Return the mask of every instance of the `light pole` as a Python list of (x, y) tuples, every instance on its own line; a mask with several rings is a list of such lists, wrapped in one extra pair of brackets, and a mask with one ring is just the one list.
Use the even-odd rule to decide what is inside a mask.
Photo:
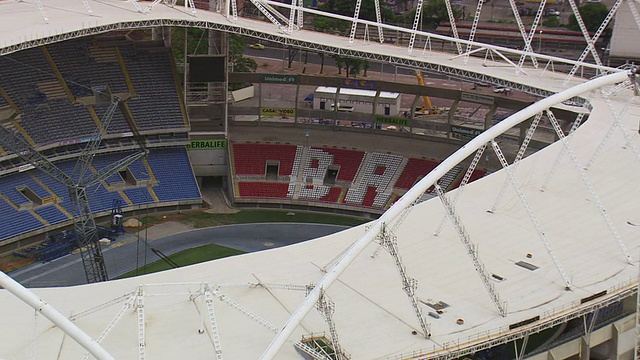
[(538, 52), (541, 53), (542, 48), (541, 44), (542, 40), (542, 36), (543, 32), (542, 30), (539, 30), (538, 47)]

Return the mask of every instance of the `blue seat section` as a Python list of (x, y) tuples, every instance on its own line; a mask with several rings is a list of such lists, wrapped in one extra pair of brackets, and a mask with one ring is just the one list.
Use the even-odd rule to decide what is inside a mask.
[(124, 192), (134, 204), (138, 205), (139, 204), (145, 204), (152, 203), (153, 199), (146, 188), (142, 187), (141, 188), (125, 189)]
[(62, 141), (76, 139), (89, 136), (96, 132), (96, 125), (86, 107), (82, 105), (72, 105), (68, 99), (52, 99), (24, 109), (21, 123), (23, 127), (35, 142), (40, 145), (44, 145), (53, 144)]
[(43, 218), (50, 224), (54, 224), (70, 219), (66, 215), (59, 210), (52, 204), (48, 205), (35, 209), (34, 211)]
[(185, 148), (168, 148), (154, 150), (148, 156), (148, 161), (159, 184), (153, 188), (156, 194), (161, 201), (196, 199), (200, 199), (201, 197)]
[[(92, 38), (80, 38), (47, 45), (47, 49), (54, 60), (61, 74), (66, 80), (74, 95), (78, 97), (92, 95), (91, 87), (103, 85), (108, 85), (112, 93), (122, 93), (128, 91), (125, 79), (116, 57), (114, 48), (100, 48), (92, 46)], [(92, 55), (92, 49), (100, 53), (106, 53), (107, 56), (98, 61)]]
[[(111, 209), (113, 203), (113, 199), (117, 199), (122, 200), (121, 196), (116, 192), (109, 192), (102, 184), (98, 184), (91, 187), (86, 190), (89, 203), (92, 212), (96, 212)], [(48, 176), (38, 171), (37, 173), (39, 178), (53, 191), (60, 195), (65, 200), (60, 204), (68, 211), (73, 214), (72, 204), (70, 202), (67, 187), (59, 183)], [(75, 164), (75, 160), (70, 160), (55, 163), (61, 170), (68, 174), (72, 173)]]
[(139, 159), (134, 162), (128, 167), (129, 169), (137, 180), (146, 180), (150, 179), (150, 175), (149, 175), (147, 170), (141, 159)]
[(33, 48), (0, 57), (0, 84), (19, 108), (23, 111), (29, 106), (40, 104), (46, 97), (37, 87), (37, 83), (47, 81), (55, 81), (56, 79), (48, 63), (41, 50), (37, 48)]
[(167, 51), (152, 51), (131, 46), (120, 46), (119, 48), (125, 63), (128, 72), (137, 94), (138, 98), (129, 100), (128, 104), (140, 131), (151, 130), (184, 128), (185, 126), (178, 93), (170, 59), (171, 53)]
[(32, 215), (29, 211), (25, 210), (19, 211), (10, 206), (7, 202), (0, 198), (0, 214), (2, 214), (2, 223), (0, 227), (0, 240), (3, 240), (25, 232), (36, 230), (44, 227), (44, 224)]
[[(121, 152), (123, 153), (109, 154), (103, 155), (95, 157), (92, 163), (93, 167), (98, 171), (100, 171), (112, 163), (130, 154), (130, 153)], [(117, 173), (106, 179), (106, 182), (110, 185), (125, 183), (124, 182), (123, 178)]]
[(28, 198), (18, 191), (18, 187), (26, 186), (42, 199), (48, 198), (54, 196), (39, 185), (27, 172), (24, 173), (18, 173), (11, 176), (7, 176), (0, 178), (0, 192), (3, 194), (15, 204), (18, 205), (26, 204), (31, 202)]

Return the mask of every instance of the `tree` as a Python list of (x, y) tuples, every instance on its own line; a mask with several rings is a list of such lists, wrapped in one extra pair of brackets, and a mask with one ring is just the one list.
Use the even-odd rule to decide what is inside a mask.
[[(595, 32), (599, 27), (602, 22), (608, 14), (608, 10), (606, 6), (602, 3), (587, 3), (579, 7), (579, 12), (588, 31)], [(575, 15), (571, 14), (568, 20), (567, 28), (572, 30), (581, 31)]]
[[(422, 19), (422, 25), (424, 29), (434, 29), (443, 21), (449, 21), (448, 13), (446, 7), (445, 0), (429, 0), (423, 7), (421, 15)], [(416, 10), (412, 10), (412, 11), (408, 13), (408, 17), (406, 20), (408, 24), (412, 24), (415, 17)], [(454, 8), (452, 10), (455, 18), (458, 18), (460, 12)]]
[(337, 55), (333, 55), (330, 57), (334, 58), (336, 66), (338, 69), (338, 74), (341, 75), (341, 71), (345, 64), (344, 60), (341, 56)]
[(370, 63), (366, 60), (364, 60), (363, 67), (363, 72), (364, 70), (363, 77), (365, 77), (367, 76), (367, 72), (370, 67)]
[(232, 66), (234, 72), (255, 72), (258, 66), (255, 60), (243, 56), (246, 43), (243, 37), (233, 34), (229, 34), (229, 48), (228, 59)]

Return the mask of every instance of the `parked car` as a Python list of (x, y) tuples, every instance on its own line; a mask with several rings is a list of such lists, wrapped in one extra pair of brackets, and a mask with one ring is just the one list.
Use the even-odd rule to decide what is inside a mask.
[(255, 44), (250, 45), (250, 48), (255, 49), (262, 50), (266, 47), (264, 45), (259, 43), (255, 43)]
[(560, 12), (557, 10), (552, 8), (545, 10), (545, 15), (548, 16), (560, 16)]
[(495, 93), (509, 94), (511, 91), (511, 89), (510, 88), (500, 87), (501, 88), (496, 88), (492, 91)]

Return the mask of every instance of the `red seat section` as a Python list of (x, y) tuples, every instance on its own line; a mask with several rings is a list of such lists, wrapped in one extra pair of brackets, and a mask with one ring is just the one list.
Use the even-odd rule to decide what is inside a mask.
[(238, 182), (239, 190), (239, 197), (274, 198), (287, 198), (289, 183), (258, 182)]
[(331, 187), (331, 188), (328, 193), (328, 194), (320, 198), (319, 200), (325, 202), (337, 203), (339, 199), (342, 189), (339, 187)]
[(372, 186), (368, 186), (364, 198), (362, 202), (362, 205), (366, 207), (372, 207), (377, 194), (377, 192), (376, 187)]
[(438, 164), (438, 162), (431, 160), (424, 159), (410, 158), (407, 163), (402, 173), (398, 179), (395, 185), (396, 188), (407, 189), (411, 188), (419, 178), (423, 177), (435, 168)]
[(333, 164), (336, 164), (340, 165), (340, 169), (335, 180), (339, 181), (352, 182), (356, 175), (366, 152), (355, 150), (342, 149), (325, 147), (320, 150), (327, 152), (333, 156)]
[(234, 163), (236, 175), (265, 175), (266, 171), (266, 164), (268, 160), (279, 161), (279, 176), (291, 176), (296, 153), (296, 146), (287, 144), (270, 144), (248, 143), (234, 143), (232, 149), (233, 149)]
[[(478, 169), (474, 169), (470, 177), (469, 182), (470, 183), (485, 176), (487, 171)], [(459, 177), (456, 182), (454, 186), (450, 189), (454, 189), (459, 187), (462, 181), (463, 177)]]

